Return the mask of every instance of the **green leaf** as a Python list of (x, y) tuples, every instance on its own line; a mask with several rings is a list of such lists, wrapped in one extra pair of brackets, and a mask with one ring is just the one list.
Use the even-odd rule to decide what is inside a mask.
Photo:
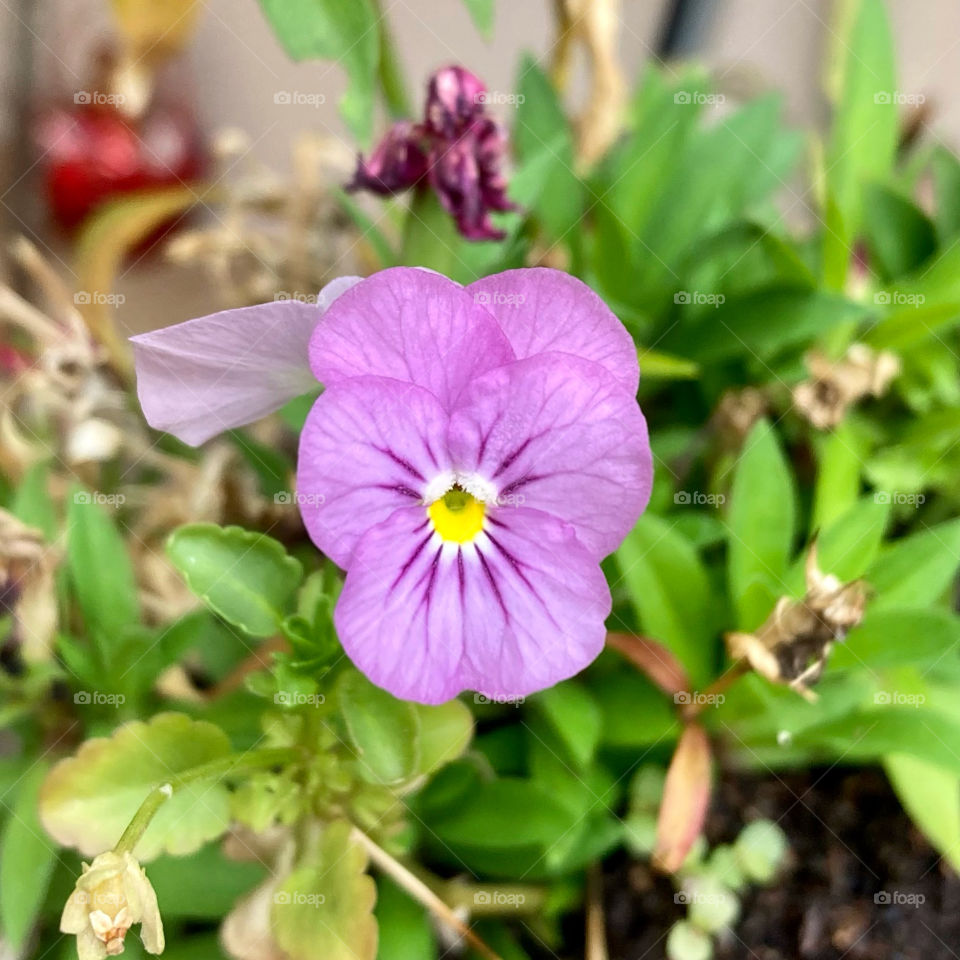
[(557, 735), (574, 763), (585, 768), (592, 760), (600, 739), (602, 716), (589, 690), (573, 681), (569, 680), (542, 692), (536, 696), (535, 703)]
[(633, 669), (620, 669), (615, 672), (596, 678), (592, 686), (603, 715), (602, 742), (605, 746), (629, 750), (651, 746), (678, 734), (679, 726), (674, 705), (652, 682)]
[(45, 837), (37, 815), (37, 797), (42, 782), (47, 772), (47, 765), (38, 763), (27, 772), (19, 782), (14, 800), (0, 839), (0, 925), (5, 941), (17, 952), (22, 950), (41, 909), (57, 858), (57, 847)]
[(822, 529), (838, 518), (853, 506), (861, 488), (860, 476), (863, 462), (867, 453), (867, 444), (861, 433), (846, 419), (827, 435), (818, 435), (816, 447), (818, 468), (814, 492), (814, 501), (811, 533)]
[(342, 675), (337, 686), (340, 707), (350, 740), (358, 753), (361, 776), (375, 784), (398, 784), (410, 778), (417, 771), (419, 759), (419, 715), (412, 704), (399, 700), (371, 683), (358, 671), (350, 669)]
[(419, 718), (419, 754), (418, 773), (429, 774), (459, 757), (469, 744), (474, 732), (473, 717), (469, 709), (462, 701), (455, 699), (439, 705), (414, 704), (414, 708)]
[(892, 169), (898, 136), (898, 116), (894, 45), (889, 19), (883, 0), (862, 0), (845, 44), (846, 51), (840, 100), (837, 106), (826, 162), (829, 191), (835, 198), (849, 233), (848, 240), (858, 231), (863, 204), (863, 187), (868, 183), (883, 180)]
[(491, 38), (493, 30), (495, 6), (494, 0), (463, 0), (478, 31), (487, 39)]
[(68, 537), (67, 550), (68, 571), (88, 630), (97, 634), (107, 650), (123, 629), (139, 621), (138, 594), (133, 567), (121, 534), (102, 506), (95, 502), (92, 494), (74, 486), (67, 512)]
[[(818, 565), (823, 572), (836, 575), (841, 581), (849, 581), (862, 577), (873, 562), (879, 550), (890, 514), (890, 504), (867, 496), (855, 504), (821, 533), (817, 542)], [(789, 592), (795, 596), (801, 596), (805, 588), (805, 571), (806, 553), (795, 562), (788, 581)]]
[(871, 263), (886, 283), (913, 271), (931, 257), (936, 250), (937, 240), (933, 223), (910, 199), (880, 185), (869, 185), (864, 212), (865, 239), (872, 258)]
[(379, 268), (386, 268), (396, 265), (397, 257), (390, 244), (376, 222), (372, 219), (368, 215), (349, 193), (343, 190), (335, 190), (334, 194), (363, 237), (368, 242), (379, 261)]
[(57, 521), (56, 513), (48, 487), (48, 465), (43, 462), (38, 462), (29, 467), (18, 487), (11, 506), (11, 513), (25, 524), (40, 530), (49, 543), (56, 537)]
[(957, 774), (907, 754), (892, 754), (884, 758), (884, 768), (905, 810), (938, 851), (954, 869), (960, 871), (960, 779)]
[(843, 758), (846, 763), (873, 762), (892, 754), (905, 754), (925, 761), (960, 776), (960, 757), (954, 748), (960, 737), (960, 725), (953, 719), (933, 710), (906, 706), (897, 706), (859, 711), (839, 720), (808, 728), (795, 736), (794, 744), (828, 751), (832, 755)]
[(308, 863), (298, 866), (276, 890), (272, 912), (272, 930), (279, 946), (293, 960), (375, 960), (377, 949), (377, 926), (373, 914), (376, 892), (374, 881), (366, 873), (367, 855), (361, 846), (350, 838), (352, 826), (344, 821), (335, 821), (324, 828), (316, 850)]
[(661, 380), (690, 380), (697, 379), (700, 375), (700, 369), (698, 365), (684, 358), (640, 348), (638, 352), (638, 359), (644, 380), (656, 379)]
[(701, 363), (715, 362), (739, 355), (768, 360), (836, 328), (866, 316), (867, 311), (864, 306), (838, 295), (796, 287), (773, 286), (729, 297), (711, 313), (710, 322), (693, 337), (681, 326), (670, 336), (664, 338), (664, 349), (677, 354), (688, 356)]
[(546, 165), (543, 172), (542, 189), (532, 207), (553, 240), (570, 239), (571, 232), (579, 221), (583, 209), (584, 195), (583, 186), (574, 172), (574, 153), (573, 138), (564, 110), (548, 77), (530, 57), (526, 56), (521, 62), (517, 88), (524, 99), (519, 103), (513, 135), (513, 144), (518, 156), (526, 162), (539, 155), (543, 157)]
[[(40, 792), (40, 818), (46, 830), (62, 845), (76, 847), (84, 856), (93, 856), (114, 846), (150, 790), (186, 770), (230, 755), (231, 749), (226, 735), (215, 725), (176, 713), (162, 713), (147, 722), (135, 721), (120, 726), (110, 738), (95, 738), (85, 742), (74, 756), (59, 762), (50, 772)], [(164, 852), (176, 855), (187, 855), (223, 833), (229, 825), (229, 796), (226, 787), (220, 782), (200, 781), (180, 787), (161, 807), (134, 851), (140, 861), (147, 861)]]
[(935, 603), (943, 597), (960, 566), (960, 520), (952, 520), (913, 534), (887, 549), (871, 567), (866, 578), (876, 592), (872, 605), (874, 610), (902, 606), (921, 606)]
[(942, 145), (936, 145), (931, 160), (935, 191), (935, 219), (938, 237), (942, 245), (948, 244), (960, 231), (960, 162), (952, 152)]
[(792, 475), (773, 428), (767, 420), (761, 420), (751, 430), (735, 472), (728, 515), (729, 534), (728, 575), (730, 590), (738, 616), (738, 627), (749, 631), (758, 626), (770, 612), (769, 599), (752, 588), (757, 584), (765, 586), (776, 596), (784, 593), (786, 568), (792, 544), (796, 512)]
[(877, 609), (870, 604), (864, 622), (849, 633), (844, 643), (837, 645), (831, 656), (830, 669), (867, 667), (871, 670), (925, 663), (939, 659), (960, 641), (960, 617), (946, 610), (930, 608)]
[(279, 631), (285, 615), (285, 609), (302, 579), (302, 566), (296, 559), (288, 556), (282, 544), (272, 538), (233, 526), (223, 527), (212, 524), (191, 524), (180, 528), (172, 534), (167, 543), (168, 555), (191, 589), (209, 608), (229, 622), (254, 636), (269, 636)]
[(354, 135), (365, 145), (369, 139), (372, 127), (374, 89), (380, 49), (379, 22), (372, 0), (260, 0), (260, 4), (272, 28), (289, 56), (295, 60), (318, 58), (339, 61), (348, 74), (349, 87), (340, 104), (341, 114)]
[(646, 512), (641, 518), (616, 553), (616, 560), (643, 633), (668, 647), (684, 665), (695, 684), (705, 680), (711, 672), (715, 650), (713, 642), (715, 621), (712, 606), (712, 590), (705, 570), (694, 548), (670, 521)]
[(377, 883), (377, 903), (375, 913), (380, 933), (377, 960), (435, 960), (437, 953), (434, 931), (428, 915), (424, 908), (396, 885), (386, 878), (380, 878)]

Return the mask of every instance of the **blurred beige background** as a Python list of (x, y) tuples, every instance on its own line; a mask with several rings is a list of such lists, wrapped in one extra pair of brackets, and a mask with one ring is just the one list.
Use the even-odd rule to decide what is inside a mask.
[[(290, 142), (297, 132), (309, 127), (347, 140), (335, 106), (345, 84), (338, 66), (327, 63), (290, 63), (272, 35), (255, 0), (204, 0), (198, 34), (187, 58), (186, 77), (205, 129), (238, 126), (250, 136), (255, 157), (280, 170), (287, 168)], [(799, 125), (819, 125), (825, 118), (820, 66), (830, 47), (833, 4), (828, 0), (718, 0), (700, 57), (735, 89), (779, 88), (785, 94), (789, 122)], [(546, 59), (553, 40), (550, 0), (497, 0), (495, 34), (489, 43), (478, 37), (461, 0), (382, 0), (413, 95), (419, 99), (428, 72), (449, 61), (460, 61), (481, 75), (493, 91), (511, 92), (519, 55), (525, 50)], [(0, 0), (0, 156), (23, 138), (14, 110), (13, 83), (24, 42), (31, 44), (36, 85), (40, 91), (65, 93), (86, 88), (90, 57), (109, 29), (103, 0)], [(935, 135), (951, 143), (960, 143), (960, 102), (954, 93), (960, 58), (960, 4), (953, 0), (888, 0), (894, 20), (901, 75), (899, 92), (925, 96)], [(621, 54), (629, 76), (634, 77), (653, 51), (666, 4), (664, 0), (622, 0)], [(175, 303), (163, 295), (163, 275), (146, 269), (124, 282), (139, 284), (146, 293), (135, 297), (143, 324), (152, 325), (183, 319), (205, 307), (209, 293), (198, 277), (194, 290), (185, 283)], [(278, 105), (273, 98), (280, 92), (322, 95), (324, 103)], [(17, 193), (30, 179), (10, 190), (11, 177), (5, 176), (1, 192), (3, 206), (24, 207)], [(501, 116), (509, 122), (510, 106), (501, 106)]]

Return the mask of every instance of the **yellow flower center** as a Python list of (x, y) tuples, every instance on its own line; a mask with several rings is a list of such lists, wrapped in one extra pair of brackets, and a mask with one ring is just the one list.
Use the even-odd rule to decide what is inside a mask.
[(454, 487), (427, 508), (428, 515), (436, 531), (443, 540), (461, 543), (471, 541), (482, 529), (485, 508), (483, 502), (458, 487)]

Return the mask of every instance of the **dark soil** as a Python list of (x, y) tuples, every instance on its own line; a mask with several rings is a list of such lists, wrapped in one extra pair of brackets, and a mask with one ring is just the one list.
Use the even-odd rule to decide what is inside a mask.
[[(727, 938), (717, 943), (716, 960), (956, 960), (960, 957), (960, 880), (939, 858), (905, 816), (881, 771), (817, 770), (777, 777), (727, 777), (718, 785), (708, 817), (707, 835), (711, 845), (733, 841), (745, 823), (760, 816), (776, 820), (785, 831), (792, 846), (791, 859), (778, 881), (765, 888), (753, 888), (743, 897), (741, 918)], [(613, 867), (607, 879), (605, 899), (610, 957), (614, 960), (662, 960), (667, 931), (685, 913), (674, 901), (674, 888), (668, 879), (651, 874), (645, 865), (622, 863)]]

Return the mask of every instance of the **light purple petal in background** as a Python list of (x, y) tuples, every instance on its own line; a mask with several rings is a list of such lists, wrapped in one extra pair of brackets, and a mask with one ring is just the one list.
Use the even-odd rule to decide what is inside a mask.
[(147, 421), (155, 428), (169, 432), (194, 447), (223, 431), (249, 423), (274, 411), (290, 400), (319, 386), (307, 362), (310, 337), (326, 306), (360, 278), (346, 277), (331, 282), (320, 294), (316, 305), (289, 299), (225, 311), (133, 337), (138, 395)]
[(609, 590), (597, 563), (565, 524), (539, 512), (520, 508), (485, 528), (472, 544), (443, 543), (435, 534), (423, 508), (406, 508), (370, 530), (358, 543), (334, 617), (344, 650), (371, 680), (396, 696), (425, 703), (440, 703), (472, 688), (495, 698), (517, 698), (557, 683), (584, 668), (603, 649), (604, 621), (611, 607)]
[(342, 567), (346, 567), (361, 535), (401, 507), (422, 503), (427, 484), (450, 467), (443, 444), (448, 419), (434, 395), (412, 384), (378, 377), (357, 377), (329, 387), (313, 406), (301, 434), (298, 464), (297, 497), (307, 530), (315, 544)]
[(482, 375), (468, 386), (451, 418), (448, 443), (455, 470), (479, 474), (497, 488), (498, 515), (518, 504), (551, 514), (572, 524), (580, 541), (598, 558), (613, 552), (635, 523), (649, 499), (652, 480), (652, 460), (645, 421), (636, 402), (600, 365), (567, 354), (549, 353), (512, 363)]
[(567, 352), (602, 364), (633, 396), (637, 391), (639, 375), (636, 347), (628, 331), (597, 294), (580, 280), (561, 271), (548, 268), (524, 268), (511, 270), (478, 280), (467, 288), (497, 320), (519, 359), (550, 351)]
[(317, 379), (328, 386), (350, 377), (374, 375), (412, 382), (433, 392), (448, 410), (465, 384), (474, 376), (514, 359), (513, 351), (493, 317), (474, 302), (474, 297), (458, 284), (436, 273), (416, 268), (398, 267), (382, 271), (354, 286), (333, 304), (314, 334), (310, 344), (310, 362)]

